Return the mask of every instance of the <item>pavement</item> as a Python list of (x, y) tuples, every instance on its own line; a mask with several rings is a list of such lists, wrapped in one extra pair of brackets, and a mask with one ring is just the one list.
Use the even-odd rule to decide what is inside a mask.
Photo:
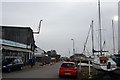
[[(84, 66), (88, 67), (90, 65), (86, 63), (78, 63), (78, 65), (80, 65), (84, 67)], [(92, 66), (91, 63), (90, 66)]]
[(28, 70), (38, 68), (50, 65), (51, 64), (41, 65), (41, 63), (37, 62), (32, 68), (31, 65), (27, 65), (23, 67), (23, 70)]

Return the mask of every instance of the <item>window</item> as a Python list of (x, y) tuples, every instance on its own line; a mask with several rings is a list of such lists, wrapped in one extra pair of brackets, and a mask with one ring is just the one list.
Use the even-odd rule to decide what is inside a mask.
[(64, 63), (60, 66), (62, 67), (71, 68), (75, 68), (75, 64), (69, 63)]

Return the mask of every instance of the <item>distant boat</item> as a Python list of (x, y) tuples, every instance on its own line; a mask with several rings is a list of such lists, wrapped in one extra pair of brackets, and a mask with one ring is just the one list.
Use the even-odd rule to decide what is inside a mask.
[[(92, 34), (92, 42), (93, 44), (92, 44), (92, 52), (93, 52), (93, 57), (94, 57), (92, 61), (92, 64), (95, 69), (97, 69), (97, 70), (102, 70), (102, 71), (112, 71), (115, 70), (117, 67), (115, 61), (112, 60), (112, 58), (110, 58), (110, 56), (107, 55), (105, 55), (105, 52), (106, 54), (109, 54), (108, 51), (104, 51), (102, 50), (102, 39), (101, 39), (101, 15), (100, 15), (100, 0), (98, 1), (98, 10), (99, 10), (99, 29), (100, 31), (99, 31), (99, 34), (100, 34), (100, 51), (96, 51), (96, 50), (94, 50), (94, 41), (93, 41), (93, 34)], [(94, 55), (94, 53), (98, 53), (98, 55)], [(93, 28), (93, 25), (92, 25), (92, 28)], [(93, 30), (92, 30), (93, 31)], [(93, 32), (92, 32), (93, 33)], [(99, 54), (100, 53), (100, 54)]]

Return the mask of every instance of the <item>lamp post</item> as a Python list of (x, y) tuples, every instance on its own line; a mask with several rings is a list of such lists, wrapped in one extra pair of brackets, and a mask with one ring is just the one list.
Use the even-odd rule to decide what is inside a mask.
[(75, 50), (74, 45), (75, 45), (74, 40), (75, 39), (71, 39), (73, 42), (73, 54), (75, 54)]

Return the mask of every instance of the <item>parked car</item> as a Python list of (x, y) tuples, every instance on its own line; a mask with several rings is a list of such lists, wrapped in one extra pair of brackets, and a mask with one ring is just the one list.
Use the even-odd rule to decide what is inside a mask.
[(18, 58), (7, 58), (3, 60), (2, 63), (2, 71), (5, 71), (10, 72), (14, 70), (22, 70), (23, 66), (23, 62), (22, 59)]
[(76, 77), (77, 77), (78, 72), (78, 68), (77, 68), (75, 63), (73, 62), (63, 62), (59, 70), (59, 77), (67, 76)]
[(51, 65), (56, 63), (56, 58), (51, 58), (51, 64), (50, 62)]

